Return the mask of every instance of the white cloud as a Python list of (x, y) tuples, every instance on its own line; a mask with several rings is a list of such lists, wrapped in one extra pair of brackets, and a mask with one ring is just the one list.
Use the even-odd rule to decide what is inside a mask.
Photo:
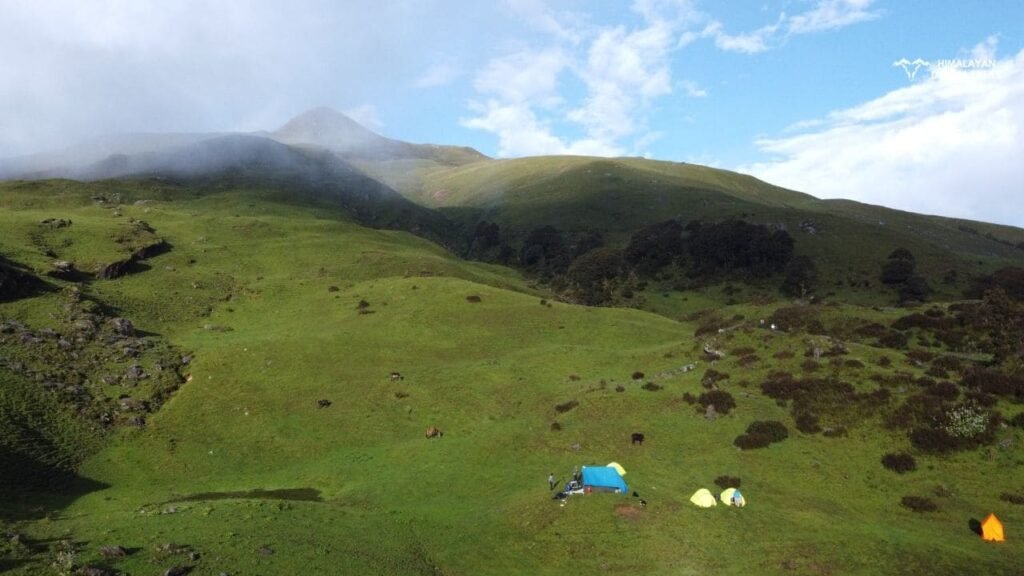
[(668, 50), (673, 40), (670, 28), (661, 22), (629, 34), (621, 27), (603, 31), (590, 46), (587, 62), (580, 75), (588, 87), (588, 95), (583, 105), (569, 112), (568, 118), (584, 127), (591, 138), (612, 142), (632, 134), (638, 130), (637, 113), (653, 99), (671, 93), (671, 78), (667, 58)]
[(420, 88), (431, 88), (445, 86), (450, 84), (459, 77), (462, 73), (461, 69), (456, 64), (449, 62), (445, 62), (432, 65), (414, 82), (414, 85)]
[(875, 19), (881, 16), (880, 11), (870, 9), (875, 0), (819, 0), (814, 8), (805, 12), (792, 17), (788, 21), (788, 30), (790, 34), (804, 34), (839, 29), (850, 25)]
[[(499, 156), (554, 154), (618, 155), (652, 141), (645, 124), (646, 114), (654, 100), (672, 92), (670, 53), (674, 48), (678, 23), (685, 21), (686, 2), (669, 0), (651, 0), (637, 3), (633, 8), (644, 17), (644, 25), (634, 29), (623, 27), (576, 27), (547, 25), (556, 41), (553, 46), (517, 51), (492, 60), (478, 72), (474, 84), (477, 93), (489, 97), (485, 105), (477, 101), (470, 106), (475, 116), (462, 121), (463, 126), (492, 132), (499, 137)], [(566, 76), (585, 87), (585, 95), (575, 103), (567, 102), (564, 80)], [(577, 125), (583, 133), (576, 139), (555, 137), (552, 126)], [(514, 2), (517, 9), (550, 16), (545, 7), (529, 0)], [(693, 84), (686, 93), (694, 95), (702, 92)]]
[(984, 40), (973, 47), (970, 52), (970, 58), (975, 60), (986, 61), (993, 60), (995, 57), (998, 45), (999, 35), (995, 34), (989, 36)]
[(557, 95), (557, 87), (558, 77), (569, 64), (569, 59), (561, 49), (555, 48), (542, 51), (522, 51), (493, 59), (478, 73), (474, 82), (475, 89), (482, 94), (494, 95), (511, 102), (524, 102), (537, 99), (548, 100)]
[(373, 130), (380, 130), (384, 125), (379, 116), (377, 108), (371, 104), (364, 104), (356, 107), (345, 109), (343, 113), (360, 124)]
[(1000, 60), (990, 69), (937, 68), (930, 77), (860, 105), (833, 113), (817, 124), (803, 123), (810, 131), (782, 138), (758, 140), (757, 147), (773, 158), (738, 168), (772, 183), (829, 198), (847, 198), (919, 212), (958, 216), (1023, 225), (1024, 213), (1010, 208), (1019, 205), (1020, 185), (1024, 177), (1024, 83), (1024, 50), (1014, 57)]
[(704, 98), (708, 95), (707, 91), (699, 86), (696, 82), (690, 81), (682, 81), (679, 85), (687, 96), (694, 98)]
[(724, 25), (718, 20), (705, 16), (706, 24), (700, 32), (691, 30), (681, 33), (677, 45), (681, 47), (703, 38), (710, 38), (720, 50), (748, 54), (758, 54), (769, 50), (789, 36), (835, 30), (859, 23), (875, 19), (881, 16), (881, 11), (869, 10), (875, 0), (818, 0), (813, 8), (793, 16), (780, 13), (775, 23), (765, 25), (750, 32), (731, 34), (725, 31)]
[(763, 52), (769, 49), (769, 42), (774, 36), (780, 24), (768, 25), (764, 26), (752, 32), (731, 35), (724, 32), (720, 23), (716, 21), (708, 25), (701, 35), (714, 38), (715, 46), (724, 51), (752, 54)]

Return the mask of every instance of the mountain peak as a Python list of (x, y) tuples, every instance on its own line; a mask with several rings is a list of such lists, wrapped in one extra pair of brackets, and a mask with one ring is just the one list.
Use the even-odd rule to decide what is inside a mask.
[(328, 107), (316, 107), (295, 117), (273, 133), (274, 138), (289, 144), (312, 144), (322, 146), (340, 151), (344, 151), (381, 145), (384, 138), (364, 127), (344, 114)]

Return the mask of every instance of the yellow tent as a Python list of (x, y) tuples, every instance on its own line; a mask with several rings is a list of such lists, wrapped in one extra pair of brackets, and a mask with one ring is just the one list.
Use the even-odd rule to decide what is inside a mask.
[(618, 472), (620, 476), (626, 476), (626, 471), (619, 463), (615, 462), (611, 462), (606, 466), (613, 468)]
[(733, 506), (741, 507), (745, 506), (745, 497), (735, 488), (727, 488), (721, 493), (719, 498), (724, 505)]
[(1000, 542), (1005, 541), (1003, 525), (993, 513), (990, 513), (981, 524), (983, 541), (996, 541)]
[(718, 505), (717, 504), (716, 500), (709, 490), (704, 488), (700, 489), (691, 496), (690, 501), (695, 505), (699, 507), (706, 508)]

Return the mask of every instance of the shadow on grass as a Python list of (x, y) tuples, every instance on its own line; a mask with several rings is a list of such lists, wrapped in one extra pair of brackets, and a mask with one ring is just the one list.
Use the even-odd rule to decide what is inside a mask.
[(975, 518), (971, 518), (968, 522), (969, 529), (977, 535), (980, 536), (982, 535), (982, 529), (981, 524), (979, 520)]
[(177, 502), (200, 501), (232, 499), (259, 499), (317, 502), (323, 502), (320, 491), (312, 488), (293, 488), (291, 489), (276, 489), (270, 490), (256, 489), (245, 491), (212, 492), (198, 493), (172, 499), (167, 502)]
[(4, 494), (0, 501), (0, 520), (20, 521), (38, 519), (65, 508), (82, 496), (95, 491), (105, 489), (108, 485), (80, 476), (74, 472), (43, 463), (31, 457), (0, 445), (0, 494)]

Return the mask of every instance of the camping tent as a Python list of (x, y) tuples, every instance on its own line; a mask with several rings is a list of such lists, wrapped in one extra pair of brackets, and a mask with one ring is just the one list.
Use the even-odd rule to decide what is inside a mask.
[(612, 462), (608, 464), (607, 463), (607, 467), (614, 468), (618, 472), (620, 476), (625, 476), (627, 472), (618, 462)]
[(708, 489), (703, 488), (700, 489), (691, 496), (690, 501), (698, 507), (706, 508), (716, 506), (717, 503), (714, 497)]
[(741, 493), (735, 488), (727, 488), (721, 493), (719, 498), (724, 505), (733, 506), (741, 507), (745, 506), (745, 499)]
[(590, 492), (596, 491), (615, 492), (620, 492), (624, 493), (628, 491), (628, 486), (619, 473), (615, 468), (606, 466), (584, 466), (582, 469), (582, 483), (585, 491)]
[(997, 517), (992, 513), (990, 513), (981, 524), (983, 541), (1005, 541), (1003, 526)]

